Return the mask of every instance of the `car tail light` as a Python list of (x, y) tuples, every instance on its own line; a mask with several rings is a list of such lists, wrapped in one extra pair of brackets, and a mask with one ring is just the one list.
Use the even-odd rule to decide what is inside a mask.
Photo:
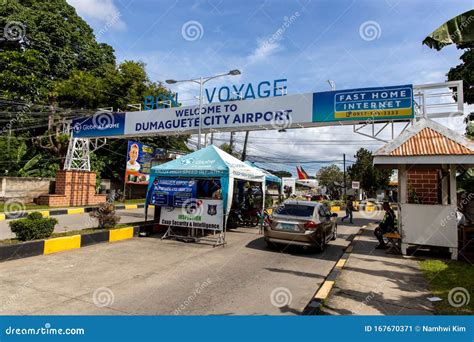
[(304, 226), (306, 230), (316, 230), (318, 226), (318, 224), (317, 224), (313, 221), (309, 221), (305, 223)]

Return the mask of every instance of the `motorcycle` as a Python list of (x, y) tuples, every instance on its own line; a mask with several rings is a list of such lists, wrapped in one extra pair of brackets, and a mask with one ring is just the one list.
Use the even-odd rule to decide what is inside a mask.
[(261, 216), (261, 210), (256, 208), (249, 209), (243, 208), (233, 208), (229, 213), (228, 219), (227, 223), (229, 228), (233, 228), (245, 226), (248, 227), (255, 227), (259, 224)]

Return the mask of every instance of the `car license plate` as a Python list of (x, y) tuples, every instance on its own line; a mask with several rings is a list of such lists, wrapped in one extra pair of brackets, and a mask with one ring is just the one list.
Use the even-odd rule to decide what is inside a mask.
[(291, 231), (298, 231), (298, 227), (294, 224), (284, 223), (280, 223), (280, 227), (282, 230)]

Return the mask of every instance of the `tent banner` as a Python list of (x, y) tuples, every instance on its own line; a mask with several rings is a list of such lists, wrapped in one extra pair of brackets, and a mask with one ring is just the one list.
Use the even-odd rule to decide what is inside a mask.
[(152, 191), (150, 204), (161, 206), (178, 207), (184, 206), (188, 203), (196, 198), (197, 190), (197, 182), (194, 180), (188, 180), (170, 179), (156, 178), (153, 183), (151, 191)]
[(180, 208), (176, 207), (161, 207), (160, 224), (169, 226), (194, 228), (223, 231), (223, 225), (224, 209), (223, 200), (195, 199), (186, 203), (186, 205)]

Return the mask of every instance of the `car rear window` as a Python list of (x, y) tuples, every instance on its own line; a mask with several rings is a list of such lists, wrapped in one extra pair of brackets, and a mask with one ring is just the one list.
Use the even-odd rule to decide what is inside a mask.
[(314, 206), (301, 205), (291, 204), (286, 204), (276, 210), (276, 214), (280, 215), (295, 216), (308, 217), (313, 215), (314, 210)]

